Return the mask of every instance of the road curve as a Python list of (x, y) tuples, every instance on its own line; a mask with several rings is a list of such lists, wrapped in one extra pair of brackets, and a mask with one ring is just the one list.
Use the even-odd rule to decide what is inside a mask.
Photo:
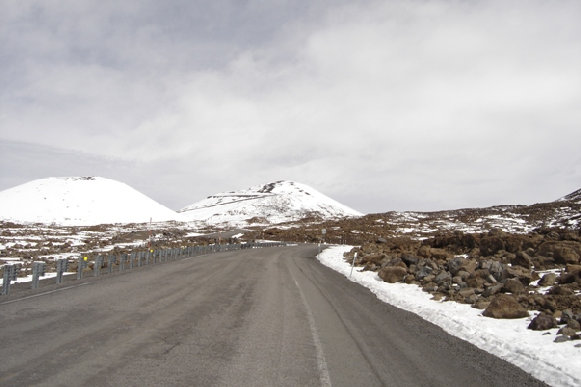
[(125, 386), (335, 386), (526, 386), (545, 385), (518, 368), (450, 335), (413, 314), (384, 304), (367, 290), (317, 262), (315, 246), (245, 250), (190, 258), (162, 265), (144, 267), (133, 271), (67, 283), (62, 287), (31, 294), (14, 292), (10, 297), (0, 297), (0, 385)]

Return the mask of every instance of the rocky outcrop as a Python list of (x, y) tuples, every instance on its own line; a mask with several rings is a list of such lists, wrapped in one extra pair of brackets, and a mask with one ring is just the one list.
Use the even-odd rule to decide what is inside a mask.
[[(402, 282), (418, 285), (438, 299), (468, 304), (485, 310), (484, 315), (497, 318), (512, 318), (527, 316), (529, 311), (540, 311), (545, 315), (557, 317), (565, 310), (572, 310), (576, 314), (581, 314), (581, 266), (577, 255), (581, 248), (581, 238), (578, 231), (542, 230), (529, 234), (511, 234), (495, 230), (485, 234), (466, 234), (459, 232), (438, 235), (422, 241), (413, 240), (409, 238), (375, 238), (373, 243), (366, 243), (347, 254), (346, 258), (350, 263), (357, 252), (356, 264), (367, 270), (377, 271), (381, 279), (387, 282)], [(532, 325), (536, 327), (545, 317), (540, 317), (538, 322)], [(538, 273), (548, 269), (557, 269), (547, 273)]]

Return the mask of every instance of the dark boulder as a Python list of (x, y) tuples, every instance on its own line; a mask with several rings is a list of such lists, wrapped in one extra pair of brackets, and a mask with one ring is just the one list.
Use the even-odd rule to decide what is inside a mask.
[(422, 280), (433, 272), (433, 268), (429, 266), (422, 266), (416, 271), (415, 276), (417, 279), (421, 281)]
[(577, 282), (575, 283), (581, 284), (581, 271), (575, 271), (573, 272), (565, 273), (558, 278), (558, 282), (562, 284), (572, 283)]
[(380, 270), (378, 274), (381, 279), (385, 282), (391, 283), (402, 282), (405, 277), (407, 273), (406, 269), (399, 266), (389, 266)]
[(496, 283), (486, 287), (482, 295), (485, 297), (489, 297), (493, 295), (498, 294), (502, 289), (504, 285), (503, 283)]
[(480, 255), (483, 257), (492, 256), (501, 250), (505, 250), (505, 244), (500, 236), (487, 236), (480, 239)]
[(572, 290), (567, 288), (563, 286), (556, 285), (549, 289), (548, 294), (560, 296), (571, 296), (575, 293)]
[(569, 320), (575, 319), (572, 311), (570, 310), (572, 309), (566, 309), (562, 311), (561, 316), (559, 323), (562, 324), (567, 324)]
[(543, 313), (538, 314), (531, 322), (528, 327), (528, 329), (541, 331), (551, 329), (557, 327), (557, 322), (553, 316)]
[(567, 323), (567, 327), (574, 330), (576, 332), (580, 331), (581, 329), (581, 325), (578, 321), (574, 319), (570, 319)]
[(520, 294), (524, 292), (525, 288), (521, 281), (515, 278), (511, 278), (513, 279), (508, 279), (504, 281), (502, 288), (502, 291), (514, 294)]
[(551, 286), (555, 284), (557, 277), (558, 276), (554, 273), (546, 273), (548, 274), (544, 274), (540, 281), (538, 283), (539, 286)]
[(402, 260), (408, 267), (412, 265), (417, 265), (419, 261), (419, 258), (415, 256), (409, 255), (406, 254), (401, 257)]
[(521, 306), (514, 297), (506, 294), (497, 294), (491, 302), (489, 306), (484, 310), (482, 314), (487, 317), (490, 317), (498, 319), (510, 319), (528, 317), (529, 315), (528, 310)]
[(580, 256), (573, 248), (569, 247), (557, 247), (554, 251), (554, 255), (556, 263), (569, 264), (579, 264)]
[(448, 271), (454, 276), (460, 271), (465, 260), (464, 258), (460, 257), (456, 257), (447, 262), (448, 267)]
[(527, 269), (530, 269), (533, 264), (531, 258), (526, 252), (522, 252), (522, 251), (517, 253), (514, 259), (512, 259), (511, 264), (515, 266), (519, 266), (523, 267)]
[(506, 266), (503, 272), (503, 278), (517, 278), (524, 286), (528, 286), (533, 279), (531, 271), (527, 269), (518, 266), (514, 267), (510, 267)]
[(445, 282), (450, 282), (452, 277), (450, 273), (446, 271), (442, 271), (435, 277), (434, 282), (435, 282), (439, 285), (440, 285)]

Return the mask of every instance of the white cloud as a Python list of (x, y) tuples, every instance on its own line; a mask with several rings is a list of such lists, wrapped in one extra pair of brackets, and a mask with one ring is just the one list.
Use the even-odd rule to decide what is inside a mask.
[[(296, 10), (287, 20), (277, 11), (251, 3), (242, 14), (254, 22), (269, 12), (280, 25), (265, 24), (259, 34), (226, 11), (233, 3), (220, 3), (214, 20), (200, 20), (191, 28), (181, 18), (172, 31), (173, 13), (167, 11), (156, 19), (151, 3), (143, 10), (133, 4), (120, 12), (106, 6), (97, 12), (77, 8), (66, 16), (50, 14), (48, 26), (63, 16), (67, 22), (54, 35), (64, 40), (46, 39), (46, 28), (17, 25), (26, 32), (21, 40), (14, 36), (4, 42), (5, 51), (22, 42), (32, 45), (27, 51), (39, 63), (28, 61), (16, 87), (0, 92), (2, 139), (91, 151), (104, 156), (166, 165), (164, 159), (196, 167), (185, 172), (207, 180), (208, 191), (243, 187), (271, 179), (290, 178), (311, 184), (361, 210), (430, 209), (550, 200), (578, 187), (581, 176), (578, 153), (581, 93), (580, 13), (581, 5), (573, 1), (561, 1), (558, 7), (547, 2), (371, 1), (364, 3)], [(84, 41), (89, 42), (80, 55), (75, 53)], [(214, 35), (208, 30), (217, 25), (219, 30)], [(80, 30), (82, 39), (71, 37)]]

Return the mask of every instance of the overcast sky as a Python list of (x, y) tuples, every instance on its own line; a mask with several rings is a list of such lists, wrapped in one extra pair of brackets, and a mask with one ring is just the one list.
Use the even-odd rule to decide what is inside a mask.
[(34, 179), (55, 176), (97, 175), (123, 181), (170, 208), (179, 209), (212, 194), (282, 179), (300, 181), (364, 213), (393, 210), (434, 210), (502, 204), (527, 204), (550, 201), (581, 188), (581, 6), (580, 0), (466, 1), (211, 0), (111, 0), (0, 0), (0, 191)]

